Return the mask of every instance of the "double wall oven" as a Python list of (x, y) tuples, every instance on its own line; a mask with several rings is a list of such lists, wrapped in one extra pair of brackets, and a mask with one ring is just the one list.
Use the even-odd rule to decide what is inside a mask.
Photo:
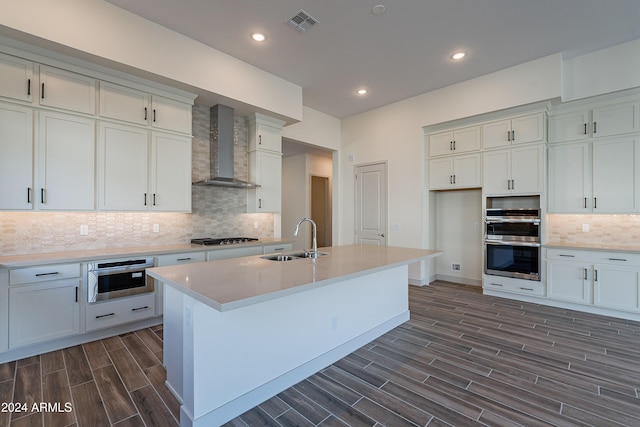
[(521, 207), (489, 207), (489, 202), (486, 211), (484, 229), (484, 274), (509, 277), (529, 280), (540, 281), (541, 257), (541, 220), (539, 206)]

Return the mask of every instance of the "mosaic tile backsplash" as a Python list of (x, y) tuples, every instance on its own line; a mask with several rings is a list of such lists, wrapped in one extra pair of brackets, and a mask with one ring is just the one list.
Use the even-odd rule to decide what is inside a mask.
[[(100, 249), (111, 247), (130, 247), (188, 243), (192, 237), (209, 237), (242, 236), (263, 238), (272, 237), (274, 233), (273, 214), (247, 214), (246, 189), (211, 187), (192, 187), (192, 213), (110, 212), (0, 212), (0, 256), (33, 253)], [(209, 156), (210, 120), (208, 107), (193, 106), (192, 180), (199, 180), (209, 175)], [(244, 117), (235, 117), (235, 177), (246, 180), (248, 176), (248, 131)], [(88, 225), (88, 235), (80, 235), (80, 225)], [(159, 232), (153, 232), (153, 224), (159, 224)]]
[[(546, 227), (547, 241), (570, 244), (605, 245), (636, 246), (640, 244), (640, 215), (623, 214), (617, 215), (564, 215), (554, 214), (547, 216)], [(582, 232), (582, 224), (589, 224), (589, 232)]]

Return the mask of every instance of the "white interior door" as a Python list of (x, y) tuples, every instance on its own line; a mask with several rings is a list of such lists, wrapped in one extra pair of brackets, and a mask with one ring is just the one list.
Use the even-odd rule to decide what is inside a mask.
[(356, 229), (356, 244), (368, 244), (382, 246), (387, 246), (387, 166), (385, 162), (379, 163), (356, 166), (355, 183), (356, 181), (355, 199)]

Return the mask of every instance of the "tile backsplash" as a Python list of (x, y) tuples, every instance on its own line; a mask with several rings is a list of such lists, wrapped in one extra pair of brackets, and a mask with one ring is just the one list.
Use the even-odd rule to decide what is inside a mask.
[[(547, 216), (546, 227), (547, 241), (571, 244), (637, 246), (640, 241), (640, 215), (625, 214), (611, 215), (567, 215), (553, 214)], [(589, 229), (588, 233), (582, 230), (583, 224), (587, 224)]]
[[(32, 253), (105, 248), (188, 243), (192, 237), (220, 237), (233, 235), (264, 238), (274, 236), (273, 214), (247, 214), (246, 189), (207, 187), (192, 187), (192, 213), (116, 212), (0, 212), (0, 256)], [(209, 175), (209, 156), (210, 120), (208, 107), (193, 106), (192, 180), (199, 180)], [(235, 117), (235, 176), (246, 180), (248, 176), (248, 131), (244, 117)], [(80, 235), (80, 225), (88, 225), (88, 234)], [(153, 224), (158, 224), (160, 232), (153, 232)]]

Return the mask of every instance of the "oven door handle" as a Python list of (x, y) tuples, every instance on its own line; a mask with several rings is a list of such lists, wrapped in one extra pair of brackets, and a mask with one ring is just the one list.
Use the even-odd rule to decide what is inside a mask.
[(527, 219), (507, 218), (509, 219), (501, 218), (485, 218), (485, 223), (489, 224), (494, 223), (527, 223), (540, 224), (541, 220), (536, 218), (536, 219), (529, 218)]
[(529, 242), (519, 242), (511, 241), (491, 240), (487, 240), (489, 239), (485, 240), (485, 244), (495, 245), (514, 246), (538, 247), (541, 247), (541, 243)]

